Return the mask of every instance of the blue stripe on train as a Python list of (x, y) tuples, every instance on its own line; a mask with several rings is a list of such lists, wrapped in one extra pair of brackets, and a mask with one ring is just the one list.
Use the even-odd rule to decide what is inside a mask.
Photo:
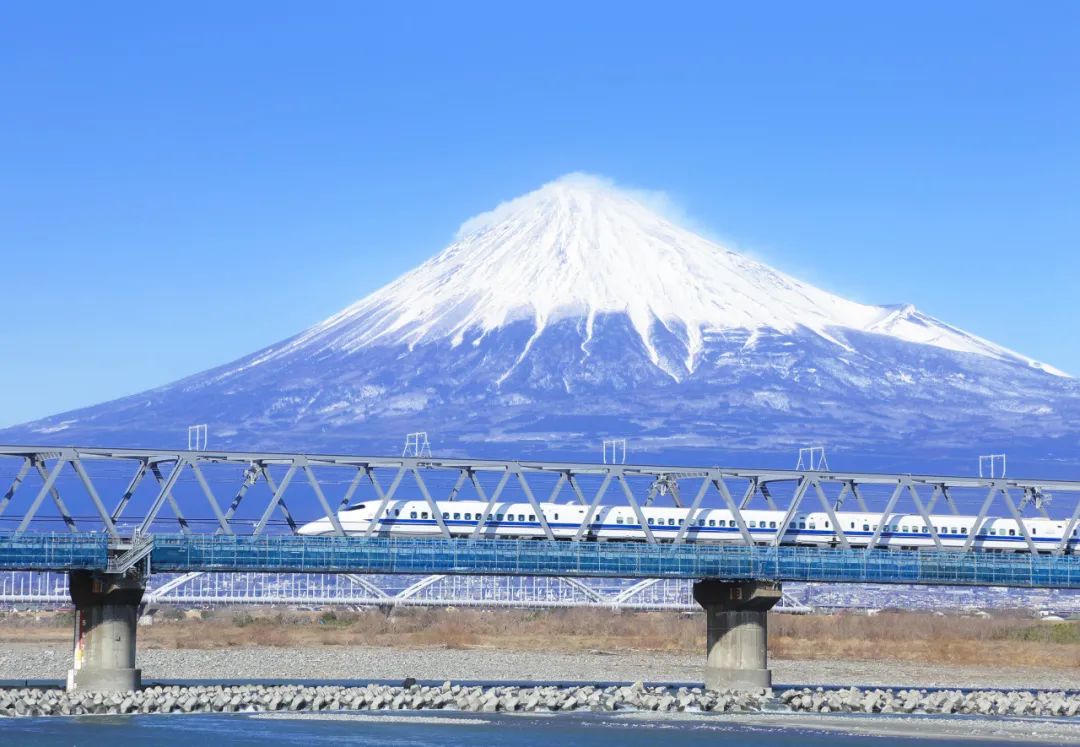
[[(430, 519), (408, 519), (397, 518), (379, 520), (380, 524), (389, 525), (396, 524), (437, 527), (437, 521)], [(488, 521), (485, 526), (495, 528), (542, 528), (541, 522), (508, 522)], [(928, 533), (881, 532), (880, 539), (890, 538), (930, 540), (932, 536)], [(641, 525), (631, 524), (594, 524), (589, 525), (590, 530), (641, 530)], [(835, 537), (836, 531), (789, 528), (787, 533), (796, 536), (807, 535)], [(686, 532), (739, 533), (740, 529), (729, 527), (710, 527), (690, 526)], [(976, 540), (1011, 542), (1027, 542), (1023, 536), (980, 535), (975, 536)], [(450, 519), (443, 522), (448, 526), (475, 527), (480, 523), (476, 521)], [(662, 525), (648, 525), (653, 532), (676, 532), (682, 527)], [(844, 536), (872, 538), (874, 533), (869, 531), (847, 530)], [(775, 529), (755, 527), (747, 530), (752, 534), (776, 535)], [(576, 529), (580, 526), (576, 523), (548, 522), (548, 527)], [(1061, 538), (1032, 537), (1033, 542), (1057, 545)], [(967, 535), (939, 534), (939, 538), (946, 541), (967, 539)], [(1067, 544), (1080, 544), (1080, 540), (1073, 539)]]

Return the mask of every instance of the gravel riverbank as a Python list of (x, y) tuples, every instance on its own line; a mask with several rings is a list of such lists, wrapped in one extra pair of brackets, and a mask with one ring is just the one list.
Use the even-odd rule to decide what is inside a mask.
[[(569, 653), (561, 652), (511, 651), (483, 648), (456, 649), (341, 646), (290, 647), (247, 647), (205, 650), (141, 648), (137, 657), (145, 680), (276, 680), (299, 679), (328, 680), (403, 680), (409, 676), (422, 680), (624, 682), (699, 682), (705, 656), (642, 651)], [(864, 661), (796, 661), (773, 659), (774, 682), (781, 685), (891, 687), (1006, 688), (1050, 690), (1076, 688), (1080, 675), (1074, 668), (963, 666), (934, 667), (923, 664)], [(0, 680), (63, 680), (72, 661), (68, 646), (25, 643), (0, 643)]]

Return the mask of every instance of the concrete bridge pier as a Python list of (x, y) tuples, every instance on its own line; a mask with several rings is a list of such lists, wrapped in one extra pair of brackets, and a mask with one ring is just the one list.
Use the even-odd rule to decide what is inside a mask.
[(72, 571), (69, 575), (70, 594), (75, 606), (73, 668), (68, 672), (67, 690), (114, 691), (129, 691), (141, 687), (141, 671), (135, 667), (138, 610), (145, 588), (145, 580), (140, 577), (88, 571)]
[(772, 682), (767, 660), (767, 611), (782, 599), (780, 583), (748, 582), (734, 582), (711, 579), (696, 582), (693, 588), (694, 599), (705, 609), (707, 625), (707, 659), (704, 671), (704, 682), (707, 689), (755, 690), (771, 688)]

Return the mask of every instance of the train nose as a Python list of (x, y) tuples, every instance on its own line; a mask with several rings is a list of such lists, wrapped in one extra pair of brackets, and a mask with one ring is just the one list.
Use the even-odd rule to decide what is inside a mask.
[(301, 526), (297, 530), (297, 534), (307, 536), (312, 536), (322, 534), (325, 530), (324, 525), (330, 524), (324, 519), (307, 523)]

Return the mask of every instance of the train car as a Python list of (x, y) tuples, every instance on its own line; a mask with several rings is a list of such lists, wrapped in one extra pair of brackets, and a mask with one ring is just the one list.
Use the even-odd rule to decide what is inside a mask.
[[(585, 529), (581, 528), (589, 509), (586, 505), (539, 503), (540, 514), (531, 503), (497, 503), (485, 514), (487, 503), (480, 501), (435, 502), (441, 516), (437, 518), (428, 502), (420, 500), (390, 501), (379, 516), (377, 502), (360, 503), (341, 510), (336, 517), (347, 535), (433, 537), (442, 535), (439, 518), (452, 536), (525, 539), (546, 538), (545, 523), (555, 539), (581, 539), (612, 541), (646, 541), (646, 529), (659, 541), (671, 541), (681, 534), (687, 542), (744, 543), (748, 535), (755, 544), (773, 544), (787, 516), (785, 511), (749, 509), (738, 512), (743, 524), (729, 509), (699, 508), (689, 526), (690, 508), (640, 506), (640, 514), (631, 506), (598, 505)], [(962, 548), (970, 542), (976, 549), (1012, 552), (1030, 552), (1029, 540), (1041, 553), (1057, 549), (1068, 526), (1066, 521), (1037, 518), (1023, 520), (953, 515), (931, 515), (929, 525), (921, 515), (893, 513), (883, 524), (881, 514), (834, 512), (838, 528), (828, 513), (807, 511), (791, 516), (781, 544), (832, 546), (841, 545), (839, 528), (852, 547), (871, 545), (901, 549)], [(300, 527), (300, 535), (333, 534), (333, 523), (326, 517)], [(1074, 553), (1080, 544), (1080, 529), (1073, 527), (1065, 549)]]

